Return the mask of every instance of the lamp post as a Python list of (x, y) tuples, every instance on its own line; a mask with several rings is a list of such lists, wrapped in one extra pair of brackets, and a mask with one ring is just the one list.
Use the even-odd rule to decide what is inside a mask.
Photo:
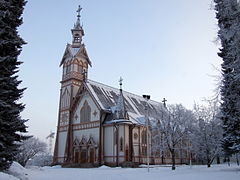
[(146, 102), (145, 107), (146, 113), (145, 117), (146, 119), (147, 133), (147, 163), (148, 173), (149, 171), (149, 123), (148, 110), (147, 101), (150, 100), (150, 95), (143, 95), (143, 99), (144, 98)]

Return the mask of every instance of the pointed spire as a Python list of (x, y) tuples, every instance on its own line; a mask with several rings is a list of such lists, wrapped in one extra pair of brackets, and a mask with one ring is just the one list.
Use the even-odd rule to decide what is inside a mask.
[(127, 119), (127, 112), (125, 106), (124, 98), (122, 90), (122, 84), (123, 80), (121, 76), (119, 81), (120, 89), (120, 93), (118, 98), (117, 103), (115, 107), (116, 108), (115, 111), (115, 118), (118, 119)]
[(82, 27), (80, 23), (80, 19), (81, 15), (80, 14), (82, 9), (80, 5), (79, 4), (77, 11), (76, 10), (77, 14), (77, 19), (76, 23), (75, 23), (73, 28), (72, 31), (73, 40), (72, 41), (72, 46), (76, 47), (80, 47), (82, 43), (82, 37), (84, 36), (84, 32)]
[(82, 9), (80, 5), (79, 4), (77, 11), (76, 10), (77, 14), (77, 20), (74, 26), (74, 29), (82, 29), (81, 25), (80, 24), (80, 17), (81, 17), (80, 13)]
[(120, 77), (119, 82), (120, 87), (120, 91), (122, 91), (122, 84), (123, 80), (122, 77)]

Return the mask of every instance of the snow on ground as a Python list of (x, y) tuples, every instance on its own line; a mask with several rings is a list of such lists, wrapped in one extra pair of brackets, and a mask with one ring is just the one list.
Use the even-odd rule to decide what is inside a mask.
[(14, 176), (22, 180), (27, 180), (26, 176), (28, 172), (28, 170), (23, 167), (18, 163), (17, 162), (13, 162), (11, 166), (8, 171), (9, 171), (9, 174)]
[[(36, 168), (36, 167), (25, 170), (26, 176), (28, 180), (74, 180), (78, 179), (91, 180), (149, 180), (158, 180), (162, 179), (167, 180), (240, 180), (240, 167), (236, 165), (231, 165), (230, 167), (225, 164), (221, 165), (213, 165), (210, 169), (205, 166), (192, 166), (192, 169), (188, 166), (178, 166), (176, 170), (172, 171), (170, 165), (169, 167), (163, 166), (155, 166), (150, 168), (150, 172), (148, 173), (146, 168), (112, 168), (105, 166), (98, 168), (87, 169), (73, 168), (62, 168), (59, 166), (50, 167)], [(3, 178), (3, 177), (1, 172), (0, 176), (0, 180), (16, 180), (14, 179)]]
[(4, 172), (0, 172), (0, 180), (19, 180), (19, 179), (11, 175), (3, 173)]

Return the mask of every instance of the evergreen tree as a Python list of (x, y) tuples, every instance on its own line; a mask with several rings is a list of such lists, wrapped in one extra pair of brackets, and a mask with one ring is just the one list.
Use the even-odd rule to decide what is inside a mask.
[(221, 47), (219, 55), (223, 61), (222, 65), (223, 83), (221, 90), (222, 101), (221, 108), (221, 118), (223, 122), (224, 137), (223, 142), (223, 147), (227, 157), (235, 153), (240, 152), (240, 5), (238, 0), (214, 0), (215, 2), (216, 15), (218, 22), (219, 30), (218, 35), (221, 41)]
[(19, 89), (18, 85), (22, 82), (18, 80), (17, 71), (18, 73), (18, 67), (21, 63), (17, 58), (21, 51), (21, 46), (25, 43), (18, 34), (17, 29), (22, 23), (22, 19), (21, 16), (23, 12), (23, 8), (26, 2), (23, 0), (0, 0), (0, 170), (4, 170), (8, 168), (11, 164), (17, 152), (18, 145), (20, 141), (27, 138), (20, 133), (26, 132), (26, 125), (24, 124), (26, 120), (21, 119), (20, 112), (24, 109), (24, 105), (18, 102), (21, 97), (23, 93), (24, 89)]

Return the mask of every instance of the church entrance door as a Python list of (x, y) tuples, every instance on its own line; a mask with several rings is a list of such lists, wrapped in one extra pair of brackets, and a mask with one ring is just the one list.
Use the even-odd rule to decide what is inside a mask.
[(87, 150), (82, 150), (81, 152), (80, 159), (81, 164), (82, 163), (86, 163), (87, 161)]
[(126, 148), (125, 153), (125, 161), (129, 161), (129, 152), (128, 148)]
[(94, 163), (95, 157), (95, 153), (93, 148), (91, 148), (90, 151), (90, 163)]
[(79, 152), (75, 152), (74, 159), (74, 163), (79, 163)]

